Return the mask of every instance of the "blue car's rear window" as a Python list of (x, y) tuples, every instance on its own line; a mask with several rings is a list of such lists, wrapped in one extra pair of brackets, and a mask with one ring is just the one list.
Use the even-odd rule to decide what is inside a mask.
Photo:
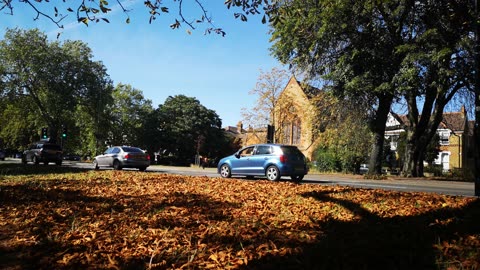
[(281, 147), (283, 154), (293, 156), (303, 156), (302, 152), (296, 147), (288, 146), (283, 146)]

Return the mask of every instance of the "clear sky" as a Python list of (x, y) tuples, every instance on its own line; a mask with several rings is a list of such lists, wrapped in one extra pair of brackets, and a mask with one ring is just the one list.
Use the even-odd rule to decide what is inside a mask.
[[(164, 102), (167, 97), (181, 94), (196, 98), (206, 107), (215, 111), (220, 117), (224, 126), (237, 124), (241, 119), (241, 108), (251, 108), (258, 97), (248, 94), (257, 81), (261, 69), (267, 71), (281, 65), (270, 55), (268, 26), (261, 24), (261, 16), (249, 17), (249, 22), (242, 22), (233, 16), (234, 11), (228, 10), (221, 0), (206, 0), (202, 1), (205, 8), (212, 17), (216, 27), (220, 27), (228, 34), (224, 37), (215, 34), (203, 35), (207, 25), (200, 25), (189, 34), (186, 24), (179, 29), (173, 30), (168, 26), (173, 23), (178, 10), (176, 8), (178, 1), (164, 1), (171, 9), (169, 14), (162, 15), (150, 25), (148, 11), (141, 0), (127, 0), (122, 3), (130, 10), (130, 23), (126, 25), (126, 15), (120, 10), (116, 8), (106, 17), (111, 23), (91, 23), (88, 27), (77, 23), (75, 15), (71, 14), (63, 22), (65, 28), (63, 32), (45, 18), (34, 21), (35, 15), (29, 7), (14, 0), (14, 16), (6, 15), (4, 10), (0, 16), (0, 32), (2, 40), (7, 28), (18, 27), (22, 29), (38, 28), (49, 36), (50, 40), (55, 40), (58, 32), (62, 32), (58, 40), (82, 40), (93, 50), (94, 60), (102, 61), (115, 85), (118, 83), (129, 84), (143, 92), (145, 98), (152, 100), (155, 108)], [(198, 15), (198, 8), (193, 6), (194, 1), (185, 1), (186, 5), (185, 13)], [(52, 3), (61, 1), (50, 1), (39, 6), (43, 11), (51, 13), (54, 7)], [(115, 7), (115, 1), (110, 1), (111, 7)], [(76, 1), (66, 1), (73, 5)]]

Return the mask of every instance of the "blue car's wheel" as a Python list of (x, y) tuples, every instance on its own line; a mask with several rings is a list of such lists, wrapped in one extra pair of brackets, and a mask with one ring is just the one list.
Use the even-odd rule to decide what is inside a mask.
[(230, 178), (231, 176), (231, 172), (230, 168), (227, 164), (223, 164), (220, 169), (220, 175), (224, 178)]
[(281, 176), (279, 171), (277, 167), (275, 166), (269, 166), (266, 171), (266, 175), (267, 179), (271, 181), (275, 181), (279, 180)]

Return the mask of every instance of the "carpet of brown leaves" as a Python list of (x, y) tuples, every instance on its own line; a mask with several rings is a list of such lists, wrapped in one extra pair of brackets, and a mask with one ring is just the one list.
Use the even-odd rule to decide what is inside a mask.
[(293, 269), (480, 269), (480, 203), (479, 199), (420, 193), (408, 193), (314, 185), (300, 185), (287, 182), (248, 181), (240, 179), (229, 179), (181, 176), (131, 171), (113, 171), (109, 170), (71, 173), (54, 173), (6, 176), (0, 179), (0, 268), (9, 269)]

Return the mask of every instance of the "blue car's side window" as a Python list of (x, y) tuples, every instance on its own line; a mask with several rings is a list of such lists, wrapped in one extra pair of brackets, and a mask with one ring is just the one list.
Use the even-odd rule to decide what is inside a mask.
[(258, 146), (257, 148), (256, 155), (267, 155), (272, 154), (272, 151), (271, 146)]
[(239, 152), (240, 156), (244, 157), (245, 156), (250, 156), (254, 153), (253, 152), (254, 147), (249, 147), (243, 150), (240, 153)]

